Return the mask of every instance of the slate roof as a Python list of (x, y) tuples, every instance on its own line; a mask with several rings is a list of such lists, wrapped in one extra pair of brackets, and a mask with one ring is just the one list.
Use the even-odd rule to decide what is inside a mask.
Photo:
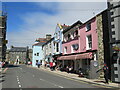
[(43, 46), (47, 44), (53, 40), (54, 40), (54, 37), (50, 39), (50, 40), (43, 44)]
[(35, 40), (38, 42), (46, 42), (47, 41), (46, 38), (39, 38)]
[(77, 25), (82, 25), (82, 22), (80, 21), (78, 21), (76, 22), (70, 26), (64, 29), (63, 33), (64, 33), (68, 31), (72, 28), (76, 26)]
[(61, 25), (63, 29), (64, 30), (69, 27), (71, 26), (65, 25)]
[(39, 42), (33, 45), (34, 46), (41, 46), (47, 42)]
[(27, 51), (27, 47), (14, 47), (10, 49), (10, 52), (26, 52)]

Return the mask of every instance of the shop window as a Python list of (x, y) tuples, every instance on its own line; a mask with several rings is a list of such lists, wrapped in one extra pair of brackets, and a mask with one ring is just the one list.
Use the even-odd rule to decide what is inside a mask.
[(92, 36), (90, 35), (89, 34), (86, 38), (86, 49), (88, 50), (92, 48)]
[(90, 22), (86, 24), (86, 31), (87, 31), (91, 30), (91, 22)]

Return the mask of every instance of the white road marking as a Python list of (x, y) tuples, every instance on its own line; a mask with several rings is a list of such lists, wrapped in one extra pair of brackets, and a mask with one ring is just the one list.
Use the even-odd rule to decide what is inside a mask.
[(57, 87), (63, 88), (65, 87), (59, 86)]
[(19, 69), (23, 70), (22, 69), (22, 68), (19, 67)]
[(19, 87), (22, 87), (20, 84)]
[(19, 79), (16, 80), (19, 82)]
[(40, 78), (41, 81), (46, 81), (44, 80)]
[(20, 84), (20, 82), (17, 83)]
[(32, 76), (35, 77), (35, 75)]

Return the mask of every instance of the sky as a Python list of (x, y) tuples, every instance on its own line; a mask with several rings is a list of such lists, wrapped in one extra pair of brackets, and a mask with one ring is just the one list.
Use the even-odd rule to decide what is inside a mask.
[(2, 7), (3, 11), (7, 12), (7, 33), (8, 47), (9, 49), (11, 45), (20, 47), (24, 46), (23, 47), (29, 46), (31, 48), (37, 38), (45, 38), (45, 35), (48, 34), (54, 34), (57, 23), (69, 25), (71, 25), (77, 21), (79, 20), (83, 22), (83, 23), (85, 22), (94, 16), (107, 8), (107, 5), (106, 0), (104, 1), (106, 2), (4, 2), (2, 3)]

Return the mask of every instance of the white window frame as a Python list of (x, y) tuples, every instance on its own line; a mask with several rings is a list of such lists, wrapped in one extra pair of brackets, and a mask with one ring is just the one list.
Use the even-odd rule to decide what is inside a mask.
[[(86, 50), (88, 50), (92, 49), (92, 45), (91, 45), (91, 48), (89, 44), (91, 43), (92, 44), (92, 36), (91, 34), (89, 35), (87, 35), (86, 38)], [(89, 39), (89, 36), (91, 36), (91, 41), (89, 41), (88, 37)]]
[(74, 50), (72, 44), (71, 47), (71, 53), (74, 53)]
[(71, 39), (74, 39), (74, 33), (75, 32), (71, 33)]

